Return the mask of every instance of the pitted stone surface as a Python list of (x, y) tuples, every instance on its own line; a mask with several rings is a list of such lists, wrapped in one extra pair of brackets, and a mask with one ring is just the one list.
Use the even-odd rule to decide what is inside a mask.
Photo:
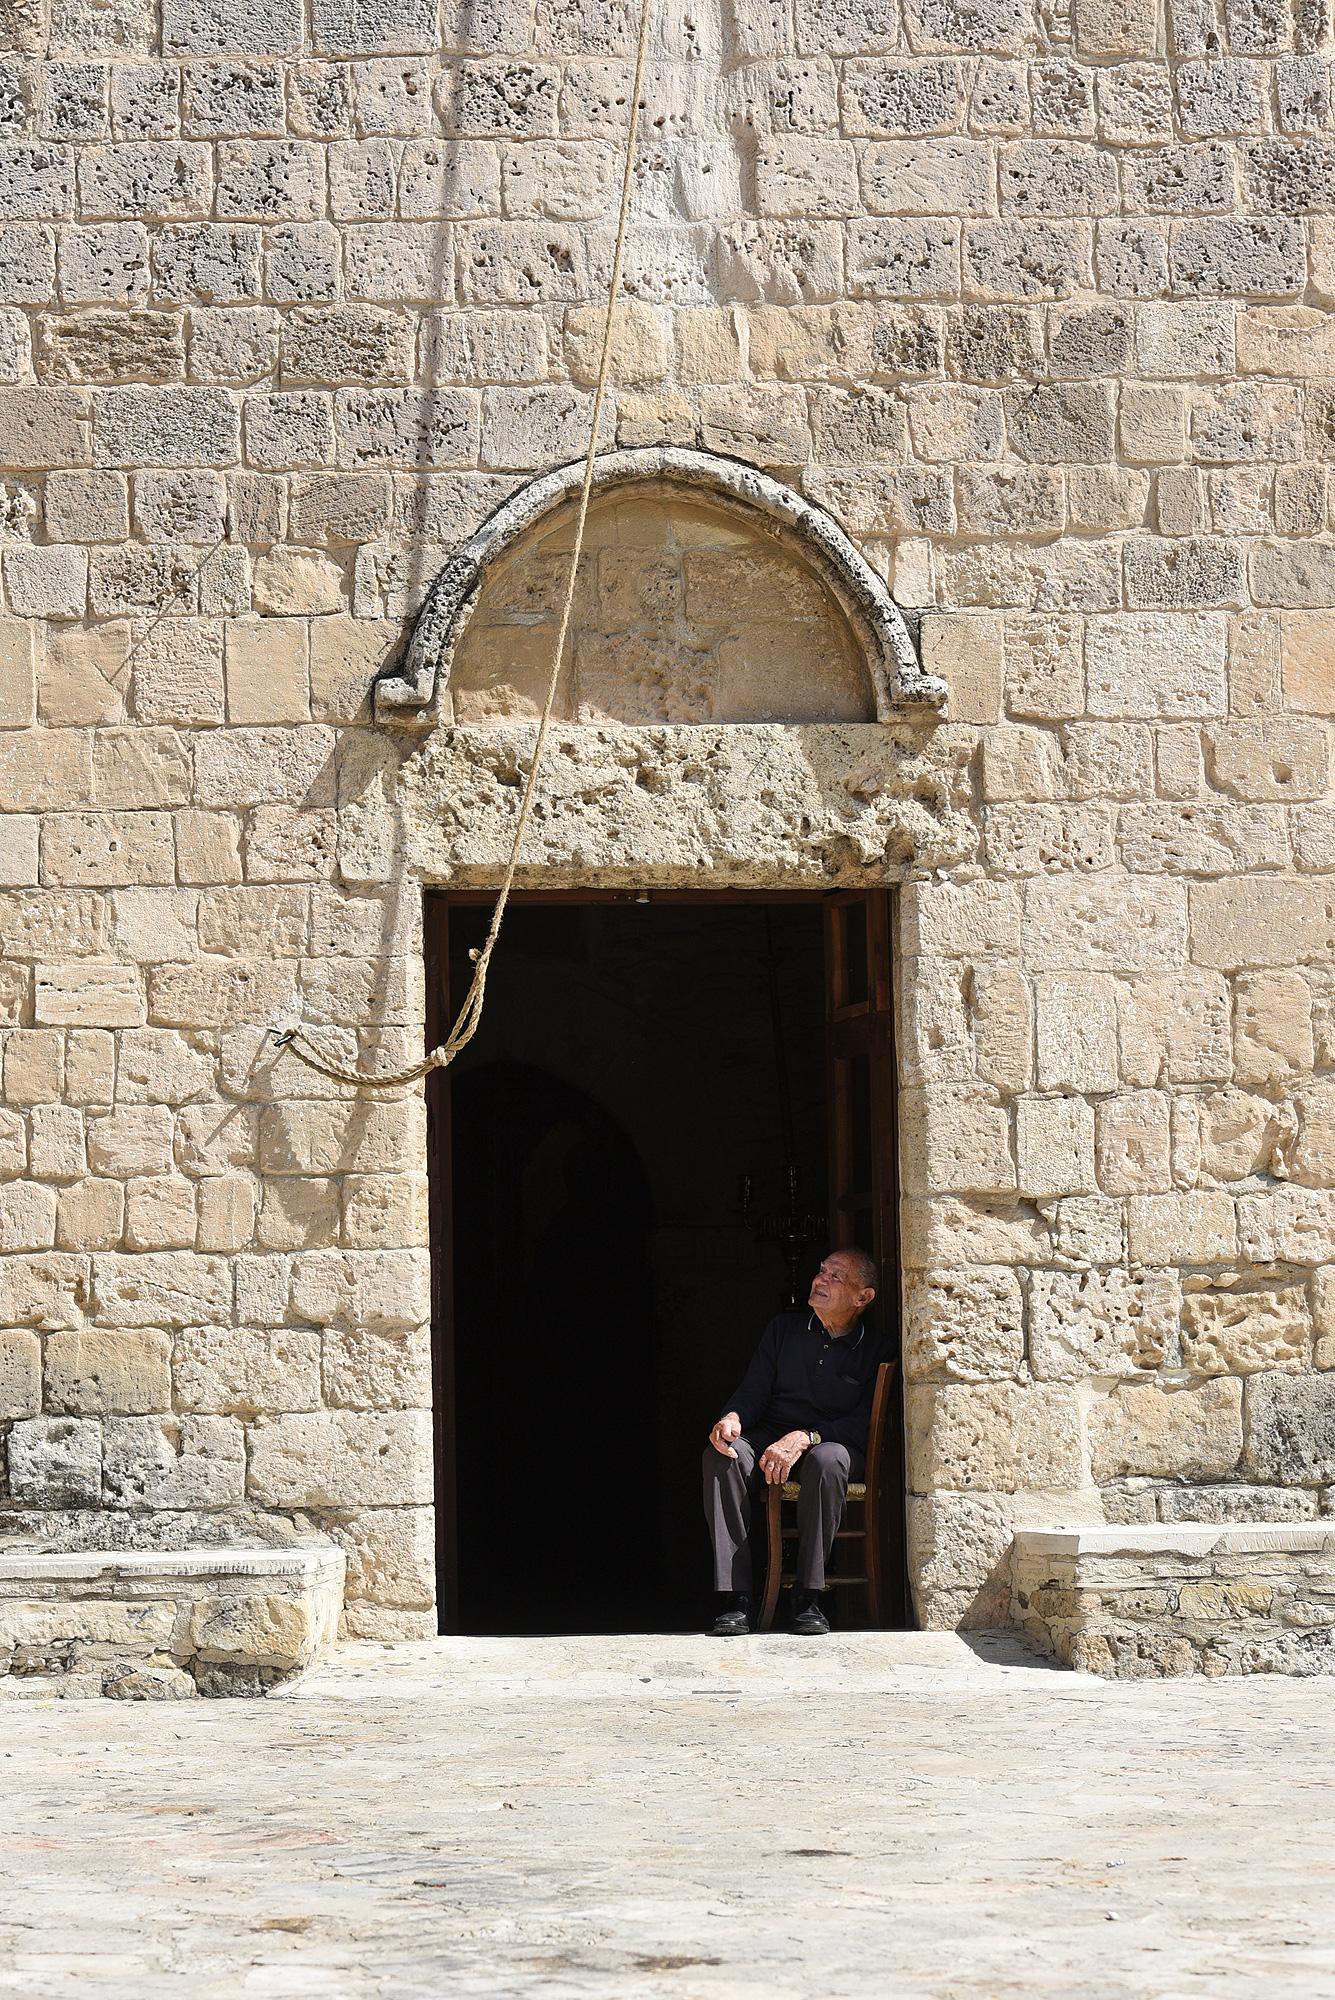
[[(11, 1977), (62, 1998), (86, 1984), (151, 2000), (179, 1989), (184, 1952), (220, 1991), (318, 1991), (363, 2000), (401, 1990), (548, 1994), (554, 1987), (721, 2000), (739, 1990), (1002, 1991), (1021, 1966), (1026, 1991), (1054, 1998), (1077, 1987), (1108, 2000), (1159, 1990), (1324, 1995), (1329, 1986), (1325, 1832), (1315, 1807), (1332, 1777), (1324, 1684), (1262, 1679), (1129, 1686), (1048, 1670), (1013, 1638), (851, 1634), (814, 1644), (778, 1634), (723, 1647), (692, 1635), (349, 1648), (289, 1701), (61, 1704), (5, 1711), (12, 1805), (3, 1864), (6, 1904), (22, 1903), (4, 1938)], [(778, 1824), (735, 1807), (771, 1782), (776, 1753), (785, 1756), (785, 1810)]]

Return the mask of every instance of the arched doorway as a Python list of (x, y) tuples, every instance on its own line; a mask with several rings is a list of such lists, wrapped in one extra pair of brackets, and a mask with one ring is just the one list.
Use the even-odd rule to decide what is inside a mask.
[(626, 1617), (653, 1588), (658, 1564), (655, 1482), (657, 1474), (653, 1275), (647, 1247), (653, 1207), (645, 1169), (624, 1130), (586, 1091), (529, 1062), (483, 1060), (461, 1066), (452, 1087), (454, 1327), (455, 1420), (459, 1505), (458, 1580), (462, 1628), (494, 1632), (589, 1629), (608, 1599), (607, 1576), (621, 1580)]

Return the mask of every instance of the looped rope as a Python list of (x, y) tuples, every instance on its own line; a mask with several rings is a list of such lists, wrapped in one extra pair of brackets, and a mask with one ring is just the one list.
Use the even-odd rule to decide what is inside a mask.
[(568, 576), (550, 677), (509, 860), (485, 942), (476, 956), (475, 972), (463, 1005), (447, 1040), (418, 1064), (391, 1077), (370, 1077), (340, 1070), (302, 1051), (297, 1041), (313, 1046), (300, 1028), (272, 1034), (275, 1041), (310, 1068), (335, 1081), (355, 1087), (393, 1088), (415, 1081), (435, 1069), (447, 1066), (472, 1038), (480, 1022), (490, 960), (499, 935), (518, 865), (520, 852), (536, 794), (539, 769), (550, 728), (572, 611), (589, 507), (610, 362), (617, 295), (620, 288), (633, 179), (634, 157), (652, 0), (643, 0), (627, 134), (615, 249), (589, 441)]
[(417, 1080), (436, 1068), (443, 1067), (450, 1059), (443, 1045), (431, 1052), (423, 1061), (404, 1071), (391, 1074), (370, 1076), (343, 1071), (326, 1063), (315, 1054), (306, 1054), (296, 1045), (300, 1039), (309, 1049), (314, 1047), (300, 1029), (293, 1028), (282, 1032), (270, 1030), (270, 1035), (277, 1049), (286, 1049), (307, 1067), (337, 1082), (364, 1087), (388, 1088), (401, 1087)]

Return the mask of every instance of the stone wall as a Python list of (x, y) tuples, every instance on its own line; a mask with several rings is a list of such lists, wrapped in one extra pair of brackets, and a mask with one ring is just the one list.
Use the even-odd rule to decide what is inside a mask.
[(1018, 1531), (1014, 1553), (1014, 1619), (1069, 1666), (1116, 1680), (1271, 1673), (1311, 1676), (1335, 1672), (1335, 1523), (1282, 1524), (1271, 1521), (1244, 1526), (1158, 1525), (1061, 1532)]
[[(1335, 161), (1324, 1), (934, 0), (663, 0), (655, 27), (606, 443), (691, 443), (768, 468), (829, 509), (921, 622), (924, 664), (951, 682), (950, 721), (808, 730), (569, 727), (580, 776), (545, 852), (557, 879), (902, 880), (903, 1140), (913, 1541), (922, 1614), (935, 1623), (999, 1618), (1015, 1522), (1312, 1516), (1335, 1475), (1335, 1024), (1331, 460), (1335, 455)], [(393, 1069), (421, 1050), (417, 875), (495, 872), (524, 732), (478, 720), (405, 743), (374, 722), (366, 695), (448, 552), (524, 480), (581, 451), (587, 434), (635, 22), (621, 5), (390, 0), (254, 0), (15, 0), (0, 14), (0, 726), (0, 1398), (10, 1522), (66, 1541), (324, 1530), (347, 1544), (349, 1630), (416, 1634), (432, 1624), (423, 1114), (417, 1094), (354, 1097), (271, 1052), (264, 1027), (301, 1014), (336, 1061)], [(595, 868), (580, 837), (587, 822), (623, 831)], [(454, 813), (460, 862), (436, 838), (442, 803)]]

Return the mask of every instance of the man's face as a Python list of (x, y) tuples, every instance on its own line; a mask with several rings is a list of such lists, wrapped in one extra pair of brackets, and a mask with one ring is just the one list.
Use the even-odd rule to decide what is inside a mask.
[(846, 1253), (836, 1251), (827, 1256), (814, 1277), (809, 1294), (809, 1303), (822, 1319), (840, 1323), (861, 1312), (874, 1295), (870, 1290), (860, 1287), (852, 1275), (851, 1262)]

